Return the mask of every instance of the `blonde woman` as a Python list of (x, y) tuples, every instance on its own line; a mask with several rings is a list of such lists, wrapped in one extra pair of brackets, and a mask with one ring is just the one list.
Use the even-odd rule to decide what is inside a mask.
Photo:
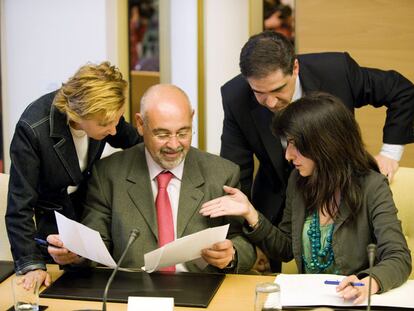
[(119, 70), (107, 61), (97, 65), (89, 64), (83, 66), (58, 90), (41, 97), (28, 106), (17, 123), (10, 150), (11, 162), (6, 224), (17, 274), (26, 274), (25, 285), (30, 288), (34, 278), (48, 286), (51, 278), (46, 272), (47, 250), (36, 244), (35, 239), (45, 239), (49, 234), (57, 232), (54, 210), (78, 221), (82, 212), (81, 202), (84, 196), (86, 182), (89, 177), (92, 166), (101, 156), (106, 142), (116, 148), (128, 148), (138, 143), (140, 138), (135, 129), (124, 120), (123, 115), (125, 107), (125, 93), (127, 84)]

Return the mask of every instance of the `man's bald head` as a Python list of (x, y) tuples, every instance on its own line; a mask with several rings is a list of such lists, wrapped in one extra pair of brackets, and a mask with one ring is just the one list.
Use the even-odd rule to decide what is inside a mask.
[(141, 116), (145, 119), (148, 110), (153, 109), (158, 109), (160, 105), (165, 105), (169, 103), (182, 108), (188, 108), (190, 112), (193, 110), (189, 99), (186, 93), (180, 88), (174, 85), (168, 84), (157, 84), (147, 89), (142, 98), (140, 104), (140, 112)]
[(144, 139), (144, 144), (154, 160), (162, 167), (166, 169), (172, 169), (181, 163), (184, 159), (191, 145), (192, 131), (192, 120), (194, 112), (187, 96), (183, 90), (176, 86), (165, 84), (159, 84), (149, 88), (145, 93), (141, 101), (140, 113), (136, 114), (137, 127), (140, 134)]

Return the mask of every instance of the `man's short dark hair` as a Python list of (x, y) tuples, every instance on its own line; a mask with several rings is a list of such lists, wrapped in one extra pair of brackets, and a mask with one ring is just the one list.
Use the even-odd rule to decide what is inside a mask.
[(242, 75), (246, 78), (263, 78), (276, 71), (281, 69), (284, 74), (292, 74), (294, 63), (296, 57), (293, 46), (288, 39), (281, 34), (273, 31), (264, 31), (262, 33), (252, 36), (243, 47), (240, 54), (240, 60), (239, 64)]

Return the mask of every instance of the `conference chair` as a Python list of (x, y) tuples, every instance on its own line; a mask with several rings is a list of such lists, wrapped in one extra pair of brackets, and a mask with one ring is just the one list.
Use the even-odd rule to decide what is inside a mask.
[[(400, 167), (397, 172), (392, 181), (390, 185), (391, 190), (393, 194), (393, 198), (396, 206), (398, 210), (398, 216), (402, 223), (402, 229), (407, 241), (409, 247), (412, 253), (412, 260), (414, 257), (414, 199), (414, 168)], [(409, 279), (414, 279), (414, 271), (412, 271)]]
[(7, 203), (7, 195), (8, 189), (9, 175), (0, 173), (0, 260), (12, 260), (12, 256), (10, 251), (10, 247), (8, 238), (5, 225), (5, 215)]

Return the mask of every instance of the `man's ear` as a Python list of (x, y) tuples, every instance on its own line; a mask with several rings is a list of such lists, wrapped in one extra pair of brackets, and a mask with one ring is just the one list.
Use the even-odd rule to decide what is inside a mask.
[(137, 129), (139, 134), (142, 136), (143, 136), (144, 130), (144, 120), (141, 114), (140, 113), (136, 113), (135, 116)]
[(295, 59), (294, 63), (293, 74), (294, 74), (298, 75), (299, 73), (299, 64), (298, 59)]

